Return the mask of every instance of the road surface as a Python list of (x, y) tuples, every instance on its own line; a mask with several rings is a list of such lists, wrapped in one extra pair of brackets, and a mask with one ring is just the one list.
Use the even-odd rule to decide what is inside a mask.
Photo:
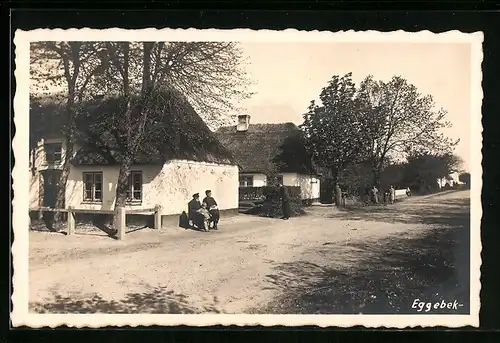
[(242, 215), (221, 221), (219, 231), (206, 233), (167, 227), (159, 231), (147, 229), (129, 233), (124, 241), (116, 241), (104, 236), (89, 233), (70, 236), (44, 232), (30, 232), (29, 297), (30, 311), (46, 313), (349, 313), (416, 313), (411, 307), (414, 298), (456, 298), (463, 302), (462, 313), (468, 312), (469, 272), (469, 191), (455, 191), (424, 197), (418, 197), (388, 206), (377, 206), (341, 211), (330, 208), (309, 208), (308, 215), (286, 221)]

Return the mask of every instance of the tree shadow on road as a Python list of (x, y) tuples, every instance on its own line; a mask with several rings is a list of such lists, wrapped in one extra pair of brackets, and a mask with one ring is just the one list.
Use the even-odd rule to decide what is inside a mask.
[(141, 314), (145, 313), (154, 314), (181, 314), (212, 313), (220, 313), (216, 306), (216, 298), (213, 304), (199, 308), (194, 307), (189, 304), (186, 296), (174, 292), (163, 287), (157, 287), (147, 292), (141, 293), (129, 293), (121, 301), (106, 300), (97, 294), (90, 298), (76, 300), (72, 297), (64, 297), (56, 294), (51, 302), (44, 302), (30, 303), (29, 308), (29, 312), (42, 313), (75, 313), (82, 314), (86, 313)]
[[(391, 313), (406, 314), (415, 314), (422, 313), (411, 307), (416, 298), (426, 302), (452, 302), (456, 300), (463, 305), (453, 309), (433, 309), (432, 313), (464, 314), (469, 312), (470, 276), (470, 226), (468, 210), (464, 210), (465, 202), (458, 200), (446, 200), (453, 209), (441, 210), (427, 207), (424, 212), (420, 208), (419, 215), (405, 219), (404, 223), (419, 223), (432, 224), (431, 228), (418, 236), (411, 232), (382, 240), (374, 240), (344, 244), (325, 241), (321, 249), (317, 249), (313, 252), (322, 256), (321, 261), (331, 261), (327, 267), (303, 261), (277, 264), (273, 267), (274, 272), (267, 276), (269, 287), (280, 291), (282, 295), (265, 308), (251, 309), (251, 313), (332, 314), (387, 314)], [(398, 214), (394, 214), (394, 218), (385, 218), (389, 222), (395, 222)]]

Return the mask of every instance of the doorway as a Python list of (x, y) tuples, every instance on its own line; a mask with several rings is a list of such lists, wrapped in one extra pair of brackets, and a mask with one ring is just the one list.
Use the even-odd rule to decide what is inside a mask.
[(61, 170), (46, 170), (42, 172), (43, 182), (43, 206), (46, 207), (53, 208), (56, 206), (57, 198), (57, 194), (59, 186), (59, 182), (61, 174)]

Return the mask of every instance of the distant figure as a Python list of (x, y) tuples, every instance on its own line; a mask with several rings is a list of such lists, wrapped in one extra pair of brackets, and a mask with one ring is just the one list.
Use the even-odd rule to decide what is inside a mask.
[(188, 204), (188, 218), (192, 221), (193, 225), (199, 229), (204, 229), (204, 215), (199, 212), (198, 212), (202, 206), (199, 200), (199, 193), (197, 193), (193, 194), (193, 198)]
[(218, 208), (218, 204), (212, 196), (211, 190), (206, 190), (205, 193), (206, 197), (205, 197), (202, 202), (206, 204), (211, 217), (211, 221), (213, 225), (213, 229), (216, 230), (218, 229), (218, 223), (220, 219), (220, 213)]
[(342, 191), (338, 183), (335, 186), (335, 202), (336, 206), (341, 206), (342, 204)]
[(395, 200), (395, 190), (393, 186), (394, 185), (391, 185), (389, 191), (389, 199), (391, 204), (393, 204)]
[(371, 190), (371, 195), (373, 203), (378, 204), (379, 200), (378, 202), (378, 192), (379, 192), (375, 185), (374, 185)]
[(282, 219), (287, 220), (290, 218), (291, 214), (291, 209), (290, 200), (289, 196), (288, 191), (285, 186), (281, 185), (280, 186), (280, 196), (282, 204), (282, 209), (283, 215)]
[(409, 196), (411, 196), (411, 191), (409, 187), (407, 187), (406, 191), (406, 195)]

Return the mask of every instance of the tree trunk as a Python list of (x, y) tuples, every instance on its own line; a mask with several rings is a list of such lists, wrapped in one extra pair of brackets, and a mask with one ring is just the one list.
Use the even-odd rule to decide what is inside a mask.
[[(65, 149), (63, 168), (61, 173), (57, 190), (56, 208), (65, 208), (65, 193), (74, 151), (75, 123), (75, 112), (76, 86), (80, 71), (80, 54), (82, 43), (80, 42), (69, 42), (70, 52), (68, 55), (62, 54), (61, 55), (65, 72), (65, 76), (68, 87), (68, 94), (66, 108), (66, 123), (65, 127), (67, 131), (65, 135), (66, 136)], [(54, 222), (60, 221), (61, 213), (57, 211), (54, 215)], [(72, 73), (70, 70), (70, 60), (72, 63)]]
[(342, 192), (339, 185), (339, 174), (337, 170), (335, 169), (331, 169), (333, 184), (333, 200), (336, 206), (339, 207), (341, 206), (342, 194)]
[(372, 186), (375, 185), (378, 189), (380, 186), (380, 182), (381, 178), (382, 170), (383, 165), (381, 161), (379, 161), (375, 163), (372, 168), (373, 179)]
[(144, 42), (143, 45), (143, 70), (142, 89), (142, 93), (144, 94), (148, 93), (152, 86), (151, 83), (152, 83), (151, 76), (151, 53), (154, 46), (154, 42)]
[[(67, 139), (65, 147), (65, 154), (63, 166), (59, 180), (57, 189), (56, 208), (65, 208), (65, 197), (67, 181), (69, 176), (73, 154), (74, 149), (74, 145), (71, 139)], [(54, 217), (54, 222), (59, 222), (61, 219), (62, 212), (55, 212)]]
[(130, 154), (126, 153), (124, 157), (120, 166), (119, 174), (117, 182), (116, 193), (116, 199), (115, 208), (125, 206), (127, 200), (128, 180), (132, 163), (132, 157)]

